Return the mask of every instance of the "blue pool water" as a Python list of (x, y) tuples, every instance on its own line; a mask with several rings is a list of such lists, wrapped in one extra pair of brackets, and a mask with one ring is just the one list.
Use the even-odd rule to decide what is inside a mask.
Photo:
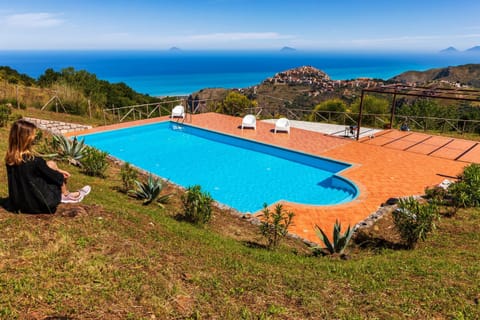
[(82, 136), (87, 144), (107, 152), (113, 156), (183, 186), (201, 185), (202, 189), (209, 192), (215, 200), (243, 212), (255, 212), (262, 209), (264, 203), (271, 204), (281, 200), (298, 203), (316, 205), (329, 205), (343, 203), (353, 200), (358, 192), (354, 184), (335, 174), (351, 166), (348, 164), (276, 147), (173, 122), (163, 122), (154, 124), (133, 127)]

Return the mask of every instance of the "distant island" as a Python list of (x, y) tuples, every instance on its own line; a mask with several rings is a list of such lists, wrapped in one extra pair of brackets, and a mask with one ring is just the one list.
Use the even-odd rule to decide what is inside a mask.
[(460, 51), (456, 48), (452, 46), (449, 47), (439, 51), (441, 53), (476, 53), (480, 53), (480, 46), (475, 46), (465, 50), (466, 51)]
[(480, 52), (480, 46), (475, 46), (471, 48), (466, 50), (466, 52)]
[(440, 51), (442, 53), (458, 53), (459, 51), (454, 47), (451, 46), (447, 48)]
[(181, 49), (177, 47), (174, 46), (170, 48), (169, 51), (181, 51)]
[(280, 51), (283, 52), (292, 52), (297, 51), (296, 49), (291, 47), (285, 46), (281, 48)]

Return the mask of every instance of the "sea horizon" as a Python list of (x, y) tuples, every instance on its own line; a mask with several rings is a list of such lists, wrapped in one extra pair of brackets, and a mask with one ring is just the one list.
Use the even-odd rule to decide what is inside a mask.
[(194, 51), (172, 50), (168, 51), (98, 50), (0, 50), (0, 65), (9, 67), (36, 79), (49, 68), (58, 71), (71, 66), (76, 70), (85, 70), (96, 75), (100, 79), (114, 83), (123, 82), (138, 92), (154, 96), (170, 96), (187, 95), (206, 88), (245, 88), (257, 85), (267, 78), (286, 70), (308, 65), (323, 71), (333, 80), (346, 80), (360, 78), (370, 78), (387, 80), (406, 71), (424, 71), (430, 69), (473, 63), (480, 63), (480, 54), (461, 52), (454, 53), (424, 52), (373, 52), (269, 51)]

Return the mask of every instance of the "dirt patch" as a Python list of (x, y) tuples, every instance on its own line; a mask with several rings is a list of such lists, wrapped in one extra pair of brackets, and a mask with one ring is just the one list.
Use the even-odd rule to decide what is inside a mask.
[(400, 236), (400, 235), (396, 229), (394, 223), (392, 213), (397, 207), (395, 206), (384, 207), (385, 212), (372, 224), (357, 230), (352, 238), (353, 242), (360, 247), (365, 248), (388, 248), (397, 249), (404, 248), (404, 245)]

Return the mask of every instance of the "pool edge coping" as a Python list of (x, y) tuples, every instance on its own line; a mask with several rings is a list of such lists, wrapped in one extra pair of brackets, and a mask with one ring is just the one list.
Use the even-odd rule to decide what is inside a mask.
[[(343, 161), (302, 151), (291, 149), (281, 146), (234, 135), (232, 134), (204, 128), (198, 125), (182, 123), (172, 120), (170, 116), (160, 117), (130, 121), (119, 124), (106, 125), (80, 131), (68, 133), (67, 137), (86, 135), (113, 131), (148, 125), (154, 125), (160, 123), (168, 122), (175, 124), (191, 127), (196, 129), (230, 137), (236, 139), (245, 140), (250, 142), (291, 152), (336, 163), (345, 165), (347, 167), (331, 175), (350, 183), (356, 191), (355, 197), (348, 201), (335, 204), (308, 204), (285, 200), (286, 199), (279, 199), (268, 206), (269, 208), (279, 203), (291, 204), (295, 206), (299, 206), (317, 208), (322, 208), (346, 206), (356, 201), (361, 201), (360, 196), (364, 194), (365, 190), (357, 185), (357, 183), (342, 175), (343, 173), (360, 165), (356, 163), (350, 163)], [(261, 213), (262, 209), (252, 212), (243, 212), (228, 205), (214, 200), (221, 205), (231, 210), (234, 210), (244, 215), (256, 215)], [(124, 161), (110, 155), (113, 158), (122, 162)], [(168, 181), (168, 179), (158, 176), (158, 177)], [(186, 188), (175, 183), (178, 186), (184, 189)], [(144, 169), (141, 170), (146, 172)]]

